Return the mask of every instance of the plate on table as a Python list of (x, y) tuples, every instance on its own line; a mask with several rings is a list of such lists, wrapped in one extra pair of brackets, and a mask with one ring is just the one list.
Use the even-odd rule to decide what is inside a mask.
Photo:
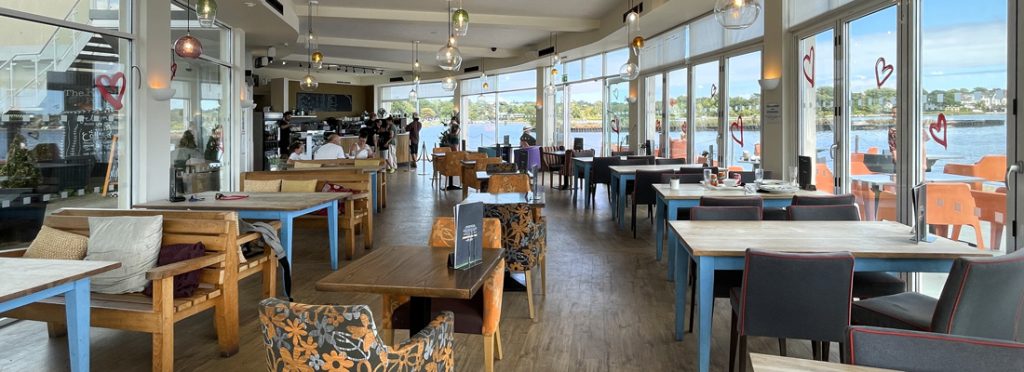
[(769, 179), (765, 179), (761, 181), (762, 185), (784, 185), (786, 181), (781, 180)]
[(791, 185), (783, 184), (762, 184), (759, 189), (766, 192), (771, 193), (795, 193), (799, 189), (796, 187)]

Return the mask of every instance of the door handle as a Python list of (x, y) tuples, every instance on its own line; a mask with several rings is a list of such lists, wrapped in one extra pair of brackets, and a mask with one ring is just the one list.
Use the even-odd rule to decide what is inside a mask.
[(1022, 166), (1021, 162), (1018, 162), (1018, 163), (1010, 165), (1007, 171), (1005, 181), (1006, 186), (1009, 188), (1010, 184), (1011, 174), (1018, 174), (1020, 171)]
[(838, 148), (838, 144), (834, 144), (829, 147), (829, 150), (830, 156), (833, 160), (835, 159), (836, 151)]

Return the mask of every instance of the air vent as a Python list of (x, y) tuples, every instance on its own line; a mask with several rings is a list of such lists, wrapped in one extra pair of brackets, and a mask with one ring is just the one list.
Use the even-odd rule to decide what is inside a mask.
[(343, 85), (351, 85), (352, 83), (348, 81), (336, 81), (336, 84)]
[(389, 82), (401, 82), (405, 81), (404, 77), (393, 77), (389, 79)]
[(538, 51), (538, 57), (542, 57), (550, 55), (554, 53), (556, 49), (552, 46)]
[(468, 67), (464, 69), (464, 73), (476, 72), (480, 71), (480, 66), (471, 66), (473, 67)]
[(284, 15), (284, 6), (280, 1), (276, 0), (265, 0), (265, 4), (266, 3), (272, 8), (278, 12), (279, 14)]
[(634, 11), (639, 14), (643, 14), (643, 3), (640, 3), (635, 6), (627, 11), (627, 12), (623, 13), (622, 19), (623, 23), (625, 23), (627, 17), (630, 12), (634, 12)]

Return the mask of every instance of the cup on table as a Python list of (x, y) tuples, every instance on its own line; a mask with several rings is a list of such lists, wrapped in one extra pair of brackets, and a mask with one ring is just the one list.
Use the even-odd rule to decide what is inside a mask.
[(678, 178), (670, 178), (669, 182), (670, 184), (670, 189), (674, 190), (678, 190), (680, 187), (680, 179)]
[(703, 171), (703, 180), (706, 185), (709, 185), (712, 173), (712, 170), (709, 168), (704, 168)]

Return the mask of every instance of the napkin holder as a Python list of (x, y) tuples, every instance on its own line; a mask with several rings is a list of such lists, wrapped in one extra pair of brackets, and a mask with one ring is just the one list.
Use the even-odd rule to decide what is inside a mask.
[(927, 190), (925, 182), (915, 185), (912, 189), (912, 201), (914, 224), (912, 231), (913, 236), (911, 240), (917, 243), (923, 242), (928, 243), (934, 242), (936, 239), (935, 235), (930, 234), (927, 222)]

